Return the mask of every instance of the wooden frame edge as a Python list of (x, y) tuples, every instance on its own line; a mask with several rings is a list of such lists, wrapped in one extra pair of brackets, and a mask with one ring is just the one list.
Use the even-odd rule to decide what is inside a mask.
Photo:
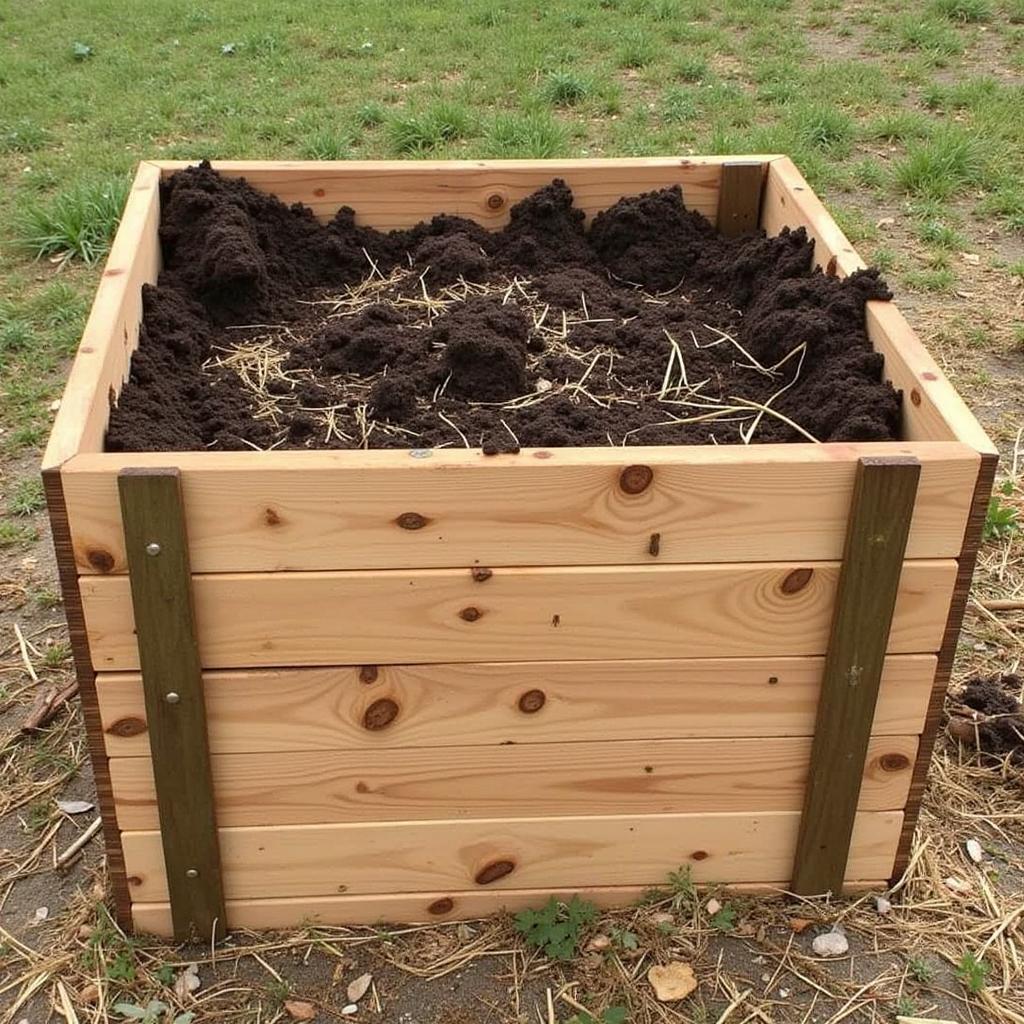
[(935, 680), (912, 776), (909, 796), (904, 811), (904, 823), (894, 865), (893, 883), (901, 877), (909, 864), (913, 837), (920, 814), (928, 771), (943, 715), (945, 699), (955, 659), (957, 644), (965, 612), (998, 461), (997, 455), (983, 453), (962, 549), (949, 613), (939, 654)]
[(130, 930), (132, 926), (131, 904), (120, 832), (116, 822), (116, 812), (96, 688), (96, 674), (92, 665), (64, 497), (60, 469), (51, 467), (43, 470), (42, 475), (61, 590), (72, 650), (73, 660), (80, 696), (80, 704), (86, 729), (87, 742), (101, 817), (108, 879), (113, 900), (115, 918), (121, 929)]

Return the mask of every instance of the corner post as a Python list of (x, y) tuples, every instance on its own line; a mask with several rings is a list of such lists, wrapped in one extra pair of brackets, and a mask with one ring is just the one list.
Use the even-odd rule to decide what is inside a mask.
[(741, 161), (729, 161), (722, 164), (717, 219), (717, 228), (722, 235), (733, 237), (757, 230), (759, 226), (763, 193), (768, 165), (760, 161)]
[(225, 911), (201, 669), (191, 587), (191, 578), (179, 470), (172, 468), (128, 469), (121, 471), (118, 480), (135, 623), (138, 642), (164, 859), (175, 935), (180, 940), (221, 938), (225, 930)]
[(805, 799), (796, 849), (792, 886), (794, 892), (803, 896), (842, 891), (878, 693), (920, 473), (920, 464), (914, 457), (864, 457), (858, 461), (834, 613), (820, 693)]

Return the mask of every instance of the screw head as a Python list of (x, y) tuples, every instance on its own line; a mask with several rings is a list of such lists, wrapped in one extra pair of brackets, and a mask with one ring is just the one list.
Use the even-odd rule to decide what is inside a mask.
[(185, 873), (186, 877), (190, 879), (195, 879), (199, 877), (199, 871), (194, 868), (188, 868)]
[(161, 551), (161, 545), (155, 542), (151, 542), (146, 545), (145, 551), (148, 555), (153, 556), (159, 555)]
[(172, 691), (165, 694), (165, 701), (170, 704), (176, 704), (180, 702), (180, 695), (176, 692)]

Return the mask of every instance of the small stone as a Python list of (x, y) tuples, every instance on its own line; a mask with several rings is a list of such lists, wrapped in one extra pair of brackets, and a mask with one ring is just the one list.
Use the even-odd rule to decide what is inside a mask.
[(880, 228), (893, 225), (895, 222), (895, 217), (882, 217), (876, 221), (876, 227)]
[(843, 931), (834, 925), (833, 930), (816, 936), (812, 944), (812, 951), (819, 956), (841, 956), (847, 953), (849, 949), (849, 943)]
[(706, 904), (705, 908), (708, 915), (713, 916), (719, 912), (722, 908), (721, 904), (717, 899), (711, 898)]
[(797, 934), (801, 934), (815, 922), (811, 919), (796, 917), (788, 919), (788, 923), (790, 930)]
[(94, 804), (88, 801), (76, 800), (57, 800), (57, 806), (63, 813), (72, 815), (85, 813), (94, 809)]
[(652, 924), (658, 925), (673, 924), (674, 922), (674, 915), (668, 912), (661, 911), (651, 915), (650, 920)]
[(46, 920), (49, 916), (49, 907), (43, 906), (36, 909), (34, 916), (34, 923), (39, 924)]
[(201, 987), (201, 981), (198, 974), (198, 966), (193, 964), (188, 966), (176, 976), (174, 987), (175, 993), (179, 1000), (183, 1000), (189, 995)]
[(358, 1011), (358, 1006), (353, 1003), (344, 1006), (341, 1011), (342, 1016), (350, 1016), (356, 1014)]
[(770, 982), (772, 978), (772, 974), (769, 972), (763, 972), (760, 980), (765, 983)]
[(350, 1004), (358, 1003), (363, 997), (369, 989), (372, 982), (372, 973), (364, 973), (349, 984), (346, 991), (347, 999)]
[(884, 916), (892, 912), (892, 905), (890, 900), (883, 896), (877, 896), (875, 899), (875, 904), (877, 913)]
[(978, 265), (980, 262), (980, 256), (977, 254), (966, 252), (961, 252), (960, 255), (964, 261), (972, 265)]
[(50, 404), (49, 408), (51, 412), (55, 412), (59, 410), (61, 405), (61, 399), (56, 399)]
[(960, 894), (967, 894), (971, 892), (971, 885), (967, 882), (955, 876), (950, 876), (944, 879), (944, 885), (953, 892)]
[(77, 937), (81, 940), (85, 941), (91, 938), (95, 932), (95, 927), (87, 923), (81, 925), (77, 931)]
[(587, 945), (587, 949), (595, 951), (604, 951), (611, 947), (611, 940), (608, 935), (598, 934), (591, 939)]
[(293, 1000), (286, 1000), (284, 1003), (284, 1008), (287, 1013), (293, 1020), (304, 1021), (310, 1021), (315, 1019), (317, 1014), (316, 1007), (311, 1003), (303, 1001)]
[(968, 856), (976, 865), (981, 863), (984, 855), (982, 846), (978, 840), (971, 838), (966, 841), (965, 845), (965, 849)]
[(672, 1002), (684, 999), (697, 988), (697, 980), (690, 964), (678, 961), (673, 961), (667, 964), (651, 966), (647, 974), (647, 978), (653, 989), (656, 997), (660, 1002)]
[(84, 1003), (94, 1003), (98, 1002), (100, 995), (98, 986), (94, 983), (89, 983), (81, 989), (78, 995), (78, 999)]
[(789, 989), (783, 988), (778, 988), (778, 996), (783, 999), (788, 998), (791, 994)]

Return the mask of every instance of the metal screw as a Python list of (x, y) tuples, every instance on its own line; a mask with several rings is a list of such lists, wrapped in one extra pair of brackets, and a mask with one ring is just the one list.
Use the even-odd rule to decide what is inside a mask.
[(159, 555), (161, 551), (161, 545), (155, 542), (148, 543), (145, 549), (147, 554), (151, 556)]
[(166, 694), (165, 697), (166, 702), (170, 704), (176, 704), (180, 702), (180, 696), (177, 692), (171, 691)]
[(199, 877), (199, 871), (194, 868), (188, 868), (185, 873), (186, 877), (190, 879), (194, 879)]

